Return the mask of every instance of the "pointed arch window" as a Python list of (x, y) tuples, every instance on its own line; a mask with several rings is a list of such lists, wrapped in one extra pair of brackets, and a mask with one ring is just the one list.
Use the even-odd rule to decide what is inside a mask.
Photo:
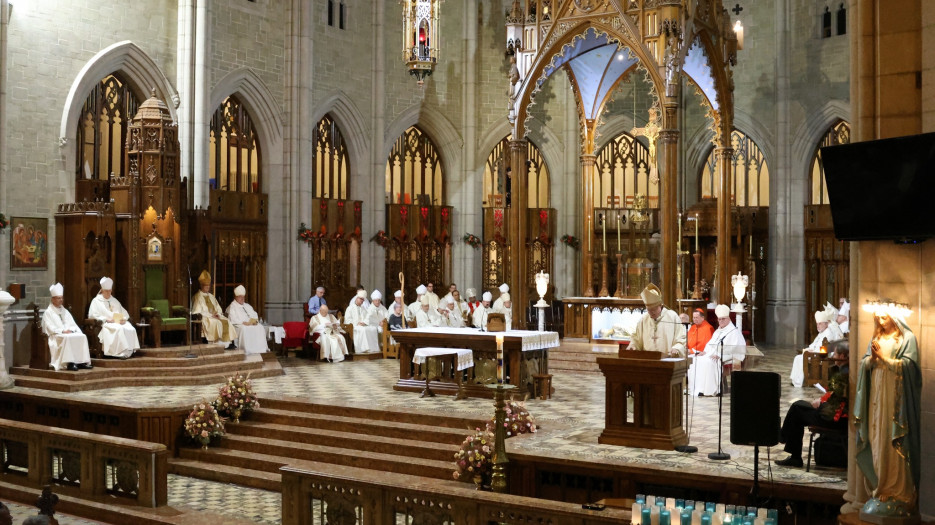
[(396, 141), (388, 157), (386, 168), (386, 199), (388, 203), (399, 204), (443, 205), (445, 201), (443, 189), (443, 171), (437, 148), (429, 136), (416, 126), (407, 129)]
[(810, 177), (808, 204), (816, 205), (829, 204), (821, 156), (820, 148), (833, 145), (846, 144), (850, 143), (850, 131), (849, 124), (843, 120), (839, 120), (829, 128), (815, 149), (810, 165), (809, 177)]
[[(731, 179), (729, 183), (731, 190), (731, 204), (738, 206), (769, 207), (769, 169), (763, 152), (753, 140), (741, 131), (736, 129), (731, 133), (732, 161)], [(718, 198), (719, 194), (717, 169), (717, 156), (716, 149), (712, 148), (702, 169), (701, 177), (701, 198)]]
[[(512, 133), (500, 141), (492, 150), (486, 161), (483, 182), (483, 207), (503, 207), (506, 203), (509, 144), (512, 139)], [(528, 208), (548, 208), (550, 204), (550, 173), (547, 165), (539, 149), (531, 140), (527, 140), (527, 174)]]
[(231, 95), (220, 104), (213, 115), (210, 125), (209, 163), (210, 183), (212, 189), (250, 193), (258, 193), (262, 191), (261, 176), (261, 159), (258, 136), (249, 113), (242, 103), (235, 95)]
[(78, 146), (77, 150), (75, 172), (76, 180), (89, 180), (108, 181), (112, 172), (117, 177), (125, 176), (124, 153), (126, 140), (127, 124), (137, 112), (139, 102), (126, 81), (115, 73), (106, 77), (93, 87), (85, 102), (80, 115), (76, 137)]
[(593, 188), (593, 207), (600, 208), (630, 207), (636, 194), (646, 195), (649, 208), (659, 208), (659, 185), (650, 180), (650, 155), (647, 147), (628, 133), (624, 132), (614, 138), (602, 147), (596, 158), (596, 177)]
[(339, 127), (329, 115), (325, 115), (318, 123), (313, 134), (313, 143), (314, 147), (312, 155), (313, 198), (349, 199), (349, 157), (345, 141)]

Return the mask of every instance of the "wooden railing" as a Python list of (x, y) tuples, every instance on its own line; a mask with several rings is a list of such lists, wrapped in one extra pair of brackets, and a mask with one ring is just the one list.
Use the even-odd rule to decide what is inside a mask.
[[(0, 478), (6, 482), (37, 487), (49, 483), (57, 485), (54, 492), (90, 499), (98, 499), (115, 496), (136, 502), (143, 507), (155, 507), (167, 504), (167, 465), (168, 451), (164, 445), (128, 439), (91, 434), (85, 432), (0, 419)], [(16, 483), (17, 476), (26, 483)]]
[(399, 523), (449, 523), (453, 525), (512, 524), (570, 524), (589, 525), (630, 523), (630, 510), (608, 509), (601, 511), (584, 510), (580, 505), (476, 490), (469, 484), (334, 465), (317, 464), (312, 468), (304, 469), (287, 466), (280, 469), (282, 477), (282, 525), (362, 524), (389, 525)]

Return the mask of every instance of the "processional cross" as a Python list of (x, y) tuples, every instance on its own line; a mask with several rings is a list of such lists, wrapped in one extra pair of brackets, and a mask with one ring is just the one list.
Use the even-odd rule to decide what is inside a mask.
[(656, 143), (661, 130), (660, 126), (657, 123), (657, 109), (654, 107), (649, 107), (649, 118), (647, 124), (642, 127), (635, 127), (630, 130), (630, 134), (634, 136), (644, 136), (648, 139), (648, 143), (650, 167), (650, 181), (654, 184), (658, 184), (659, 179), (656, 166)]

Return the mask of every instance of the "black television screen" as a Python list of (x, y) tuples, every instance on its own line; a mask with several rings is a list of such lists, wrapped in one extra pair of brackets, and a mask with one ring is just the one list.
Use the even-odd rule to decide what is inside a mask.
[(935, 132), (918, 135), (862, 142), (821, 148), (821, 155), (835, 235), (840, 240), (894, 240), (900, 242), (916, 242), (935, 236)]

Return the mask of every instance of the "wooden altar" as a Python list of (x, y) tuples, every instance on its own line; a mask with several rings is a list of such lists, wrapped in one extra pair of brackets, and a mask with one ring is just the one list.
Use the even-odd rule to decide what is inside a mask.
[[(683, 396), (683, 382), (689, 366), (684, 358), (659, 359), (660, 352), (621, 351), (620, 355), (628, 356), (615, 358), (606, 357), (598, 358), (597, 362), (606, 379), (605, 427), (598, 439), (598, 443), (668, 450), (688, 443), (688, 438), (682, 426)], [(627, 413), (628, 399), (632, 396), (633, 416)]]
[[(438, 328), (428, 329), (416, 329), (394, 330), (391, 335), (399, 344), (399, 378), (393, 389), (399, 391), (422, 392), (425, 387), (425, 378), (418, 376), (412, 360), (415, 349), (425, 347), (468, 348), (473, 351), (474, 367), (465, 371), (467, 375), (463, 389), (467, 396), (492, 398), (492, 391), (484, 385), (497, 383), (497, 350), (496, 335), (503, 335), (504, 367), (505, 383), (516, 385), (515, 396), (520, 399), (533, 392), (534, 374), (548, 374), (548, 348), (560, 346), (557, 332), (513, 331), (492, 333), (469, 329)], [(432, 391), (448, 395), (455, 395), (459, 392), (456, 377), (444, 378), (432, 384)]]
[(591, 341), (593, 335), (591, 311), (595, 308), (643, 308), (644, 304), (639, 297), (627, 298), (605, 297), (564, 297), (562, 301), (564, 308), (564, 336), (568, 338), (585, 338)]

